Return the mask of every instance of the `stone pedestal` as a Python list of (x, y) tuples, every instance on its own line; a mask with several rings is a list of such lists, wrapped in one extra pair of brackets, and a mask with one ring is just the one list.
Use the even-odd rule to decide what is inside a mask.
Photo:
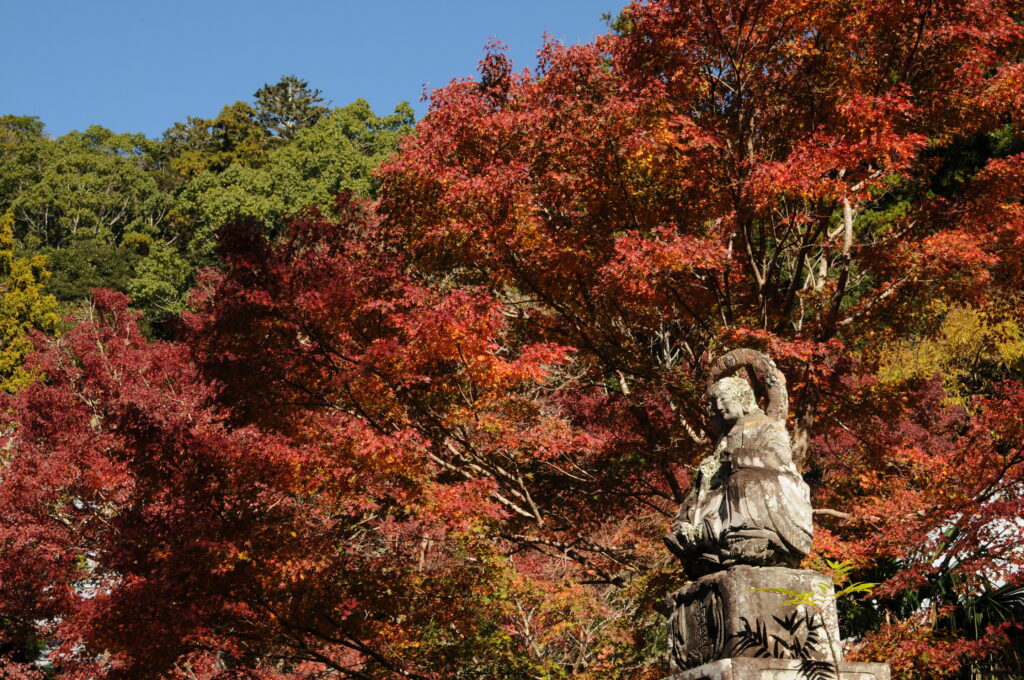
[(890, 680), (890, 669), (887, 663), (838, 663), (838, 675), (836, 665), (825, 662), (820, 662), (779, 659), (729, 658), (716, 661), (682, 672), (670, 676), (664, 680), (837, 680), (875, 680)]
[[(741, 565), (705, 576), (670, 594), (667, 601), (672, 612), (669, 622), (669, 654), (672, 672), (680, 672), (721, 659), (737, 661), (737, 657), (751, 657), (833, 662), (841, 657), (837, 616), (831, 580), (819, 572), (778, 567), (757, 567)], [(824, 604), (820, 607), (784, 605), (788, 596), (765, 590), (778, 588), (815, 594)], [(689, 675), (673, 676), (689, 680)], [(776, 677), (756, 675), (758, 679)]]

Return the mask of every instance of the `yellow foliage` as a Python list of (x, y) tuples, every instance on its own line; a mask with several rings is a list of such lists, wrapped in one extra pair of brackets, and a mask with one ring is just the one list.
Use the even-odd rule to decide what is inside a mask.
[(49, 276), (44, 256), (17, 259), (14, 255), (13, 217), (10, 213), (0, 216), (0, 390), (12, 393), (29, 383), (33, 377), (24, 369), (24, 359), (33, 348), (29, 334), (32, 329), (52, 334), (56, 331), (59, 319), (58, 304), (55, 298), (42, 292), (43, 285)]
[(878, 377), (883, 384), (892, 384), (914, 379), (926, 379), (939, 375), (954, 402), (963, 403), (970, 392), (969, 383), (971, 378), (992, 370), (1013, 371), (1024, 367), (1024, 330), (1011, 313), (998, 310), (954, 306), (947, 309), (935, 308), (931, 311), (938, 315), (945, 311), (942, 321), (932, 335), (913, 341), (906, 341), (883, 352)]

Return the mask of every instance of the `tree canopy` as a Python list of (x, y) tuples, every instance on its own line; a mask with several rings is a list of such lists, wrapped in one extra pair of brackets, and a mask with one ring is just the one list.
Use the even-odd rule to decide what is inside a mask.
[[(295, 120), (223, 167), (173, 159), (218, 157), (210, 125), (189, 122), (168, 132), (164, 155), (147, 152), (147, 140), (94, 130), (50, 143), (35, 120), (3, 118), (1, 186), (33, 187), (61, 155), (117, 149), (87, 177), (144, 177), (175, 200), (163, 217), (81, 218), (84, 235), (139, 257), (125, 290), (174, 317), (161, 339), (149, 340), (127, 295), (100, 289), (59, 338), (42, 339), (23, 370), (41, 378), (6, 397), (0, 464), (0, 666), (10, 678), (506, 678), (653, 679), (665, 676), (663, 595), (687, 577), (660, 542), (713, 437), (704, 395), (707, 367), (728, 349), (746, 345), (771, 353), (788, 379), (795, 450), (817, 511), (812, 567), (830, 558), (852, 561), (854, 578), (880, 583), (870, 599), (842, 603), (848, 658), (891, 662), (895, 678), (959, 678), (1020, 673), (1024, 597), (1020, 521), (1024, 513), (1024, 247), (1021, 6), (1012, 0), (797, 2), (790, 0), (655, 0), (634, 3), (591, 45), (546, 44), (533, 71), (516, 71), (499, 44), (488, 46), (477, 75), (433, 92), (429, 114), (414, 127), (407, 107), (380, 118), (363, 102)], [(279, 92), (270, 87), (252, 108), (233, 108), (248, 131)], [(318, 107), (319, 93), (295, 78), (306, 112)], [(149, 207), (135, 183), (125, 182), (126, 205)]]
[[(339, 191), (350, 191), (372, 198), (379, 187), (371, 173), (411, 130), (414, 119), (410, 106), (401, 103), (391, 115), (377, 116), (363, 99), (332, 109), (322, 105), (318, 92), (292, 75), (258, 90), (254, 103), (239, 101), (224, 107), (215, 119), (191, 117), (170, 127), (158, 141), (136, 134), (119, 134), (98, 126), (50, 139), (38, 118), (6, 115), (0, 118), (0, 210), (11, 213), (20, 250), (47, 256), (54, 267), (45, 289), (66, 305), (84, 304), (93, 288), (104, 287), (131, 294), (136, 308), (145, 312), (147, 326), (162, 323), (183, 310), (198, 268), (217, 265), (213, 252), (215, 230), (237, 217), (257, 217), (273, 223), (313, 205), (329, 206)], [(288, 129), (282, 133), (273, 126), (280, 124)]]

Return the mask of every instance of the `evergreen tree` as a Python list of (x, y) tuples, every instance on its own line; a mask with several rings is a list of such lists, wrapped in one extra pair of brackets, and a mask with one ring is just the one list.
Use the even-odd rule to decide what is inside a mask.
[(308, 82), (293, 75), (284, 76), (277, 84), (266, 84), (254, 93), (256, 104), (257, 118), (271, 137), (281, 140), (291, 140), (299, 130), (313, 125), (330, 110), (322, 105), (321, 90), (309, 88)]

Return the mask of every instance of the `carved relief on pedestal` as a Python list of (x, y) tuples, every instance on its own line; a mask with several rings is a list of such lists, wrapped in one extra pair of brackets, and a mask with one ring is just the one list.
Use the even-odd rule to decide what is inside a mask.
[(682, 590), (669, 595), (669, 605), (673, 612), (669, 620), (669, 654), (673, 668), (686, 668), (695, 666), (720, 656), (725, 647), (726, 640), (722, 599), (718, 591), (717, 584), (709, 584), (710, 588)]

